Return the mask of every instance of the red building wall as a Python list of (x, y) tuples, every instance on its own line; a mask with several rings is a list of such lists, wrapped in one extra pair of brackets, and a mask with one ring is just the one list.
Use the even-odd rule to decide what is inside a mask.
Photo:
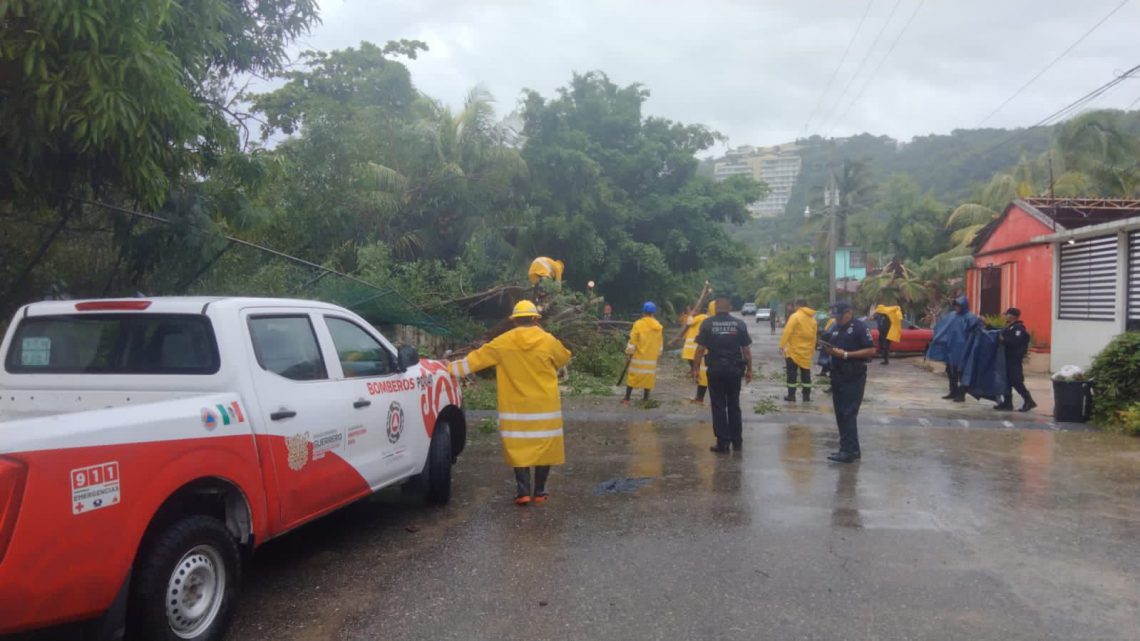
[(1018, 307), (1022, 313), (1021, 317), (1033, 337), (1037, 348), (1048, 348), (1052, 343), (1052, 319), (1053, 257), (1051, 244), (1032, 244), (1033, 238), (1054, 232), (1051, 226), (1012, 205), (1001, 223), (975, 255), (974, 266), (967, 274), (967, 291), (974, 313), (979, 311), (981, 295), (981, 270), (988, 268), (1001, 268), (1001, 311), (1009, 307)]

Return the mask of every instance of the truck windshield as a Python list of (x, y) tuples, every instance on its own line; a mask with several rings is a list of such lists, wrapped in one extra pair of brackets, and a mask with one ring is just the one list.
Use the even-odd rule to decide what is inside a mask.
[(5, 369), (12, 374), (75, 374), (80, 373), (202, 375), (216, 373), (219, 368), (219, 356), (212, 325), (207, 317), (198, 315), (125, 314), (118, 313), (29, 317), (21, 320), (5, 358)]

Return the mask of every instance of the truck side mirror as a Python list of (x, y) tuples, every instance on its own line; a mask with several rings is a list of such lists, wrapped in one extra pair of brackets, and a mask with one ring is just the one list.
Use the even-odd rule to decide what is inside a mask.
[(398, 348), (398, 366), (401, 371), (405, 371), (420, 363), (420, 357), (417, 349), (413, 346), (407, 345), (403, 345)]

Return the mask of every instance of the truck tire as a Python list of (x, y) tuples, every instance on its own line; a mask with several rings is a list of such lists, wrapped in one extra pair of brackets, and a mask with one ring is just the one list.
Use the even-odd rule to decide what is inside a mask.
[(231, 619), (238, 596), (241, 576), (241, 561), (238, 546), (220, 519), (202, 515), (194, 515), (175, 522), (155, 536), (141, 553), (137, 561), (132, 582), (129, 608), (128, 638), (150, 641), (217, 641), (221, 639)]
[(426, 473), (427, 489), (425, 500), (428, 504), (437, 505), (445, 504), (449, 501), (451, 492), (451, 471), (453, 459), (452, 455), (450, 425), (446, 422), (442, 421), (436, 425), (429, 448)]

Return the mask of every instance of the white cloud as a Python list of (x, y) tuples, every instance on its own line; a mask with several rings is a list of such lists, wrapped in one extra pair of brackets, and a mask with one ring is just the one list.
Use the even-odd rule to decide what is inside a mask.
[[(867, 5), (861, 0), (714, 0), (682, 2), (671, 0), (577, 0), (573, 2), (511, 0), (423, 1), (325, 0), (322, 25), (299, 45), (305, 48), (338, 49), (367, 40), (381, 44), (391, 39), (415, 38), (427, 41), (431, 52), (409, 63), (417, 87), (449, 104), (459, 104), (470, 87), (482, 82), (499, 100), (501, 111), (510, 111), (525, 87), (549, 95), (569, 81), (572, 71), (603, 70), (617, 83), (642, 82), (652, 91), (646, 112), (685, 122), (706, 124), (728, 135), (733, 144), (772, 144), (799, 136)], [(1119, 0), (927, 0), (894, 51), (854, 106), (848, 107), (913, 10), (917, 0), (903, 0), (847, 95), (838, 99), (895, 4), (893, 0), (876, 0), (812, 127), (812, 133), (850, 134), (865, 131), (902, 138), (972, 127), (1116, 5)], [(1132, 2), (986, 124), (994, 126), (1025, 126), (1036, 121), (1140, 61), (1135, 34), (1140, 33), (1140, 3)], [(1126, 82), (1094, 106), (1123, 107), (1140, 97), (1139, 80)]]

